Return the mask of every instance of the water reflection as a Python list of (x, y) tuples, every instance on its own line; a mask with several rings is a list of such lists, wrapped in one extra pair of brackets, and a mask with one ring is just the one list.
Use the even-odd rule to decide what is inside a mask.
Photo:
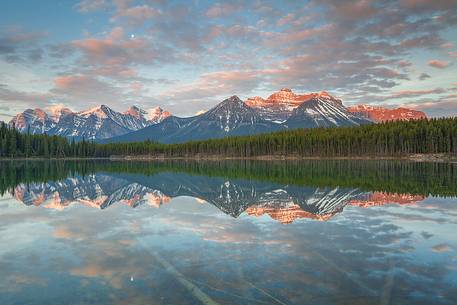
[(344, 206), (351, 205), (362, 207), (377, 206), (389, 203), (411, 204), (422, 201), (425, 197), (421, 195), (401, 194), (394, 194), (383, 192), (369, 192), (354, 188), (298, 186), (240, 179), (229, 179), (218, 177), (198, 176), (180, 173), (174, 173), (165, 172), (149, 176), (125, 174), (99, 173), (82, 176), (77, 175), (57, 181), (36, 183), (20, 184), (14, 188), (13, 193), (15, 198), (27, 205), (41, 206), (52, 209), (62, 210), (72, 204), (77, 203), (99, 209), (105, 209), (116, 203), (125, 204), (134, 208), (143, 205), (158, 207), (176, 197), (184, 196), (193, 197), (213, 205), (226, 214), (236, 217), (243, 213), (254, 216), (261, 216), (265, 214), (282, 223), (290, 223), (299, 218), (309, 218), (319, 220), (326, 220), (343, 211)]
[(4, 196), (0, 198), (0, 288), (0, 304), (454, 304), (457, 294), (457, 241), (454, 236), (457, 225), (457, 200), (455, 196), (455, 165), (371, 163), (357, 164), (343, 162), (283, 165), (223, 164), (193, 164), (105, 163), (93, 164), (10, 164), (0, 168), (9, 178), (0, 183)]

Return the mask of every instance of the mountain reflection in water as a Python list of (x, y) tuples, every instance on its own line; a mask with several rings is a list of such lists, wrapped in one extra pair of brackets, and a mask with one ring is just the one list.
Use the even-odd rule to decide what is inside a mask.
[[(124, 170), (120, 167), (123, 163), (106, 163), (91, 168), (91, 164), (71, 163), (57, 164), (63, 173), (62, 178), (43, 182), (22, 182), (18, 178), (18, 183), (10, 189), (14, 197), (25, 204), (60, 210), (77, 203), (100, 209), (105, 209), (116, 203), (126, 204), (134, 208), (143, 205), (158, 207), (176, 197), (187, 196), (212, 204), (226, 214), (237, 217), (243, 213), (253, 216), (267, 215), (281, 223), (290, 223), (299, 218), (307, 218), (324, 221), (343, 211), (344, 207), (348, 205), (363, 207), (378, 206), (390, 203), (405, 204), (415, 204), (425, 199), (429, 193), (437, 190), (421, 176), (426, 174), (430, 181), (436, 178), (436, 168), (440, 168), (440, 175), (448, 176), (453, 173), (454, 165), (423, 165), (398, 163), (385, 161), (370, 162), (362, 168), (353, 161), (342, 162), (346, 166), (328, 161), (316, 161), (309, 163), (295, 163), (287, 168), (295, 173), (298, 168), (312, 166), (310, 171), (301, 172), (298, 184), (290, 184), (288, 172), (284, 173), (284, 165), (280, 165), (279, 169), (285, 179), (281, 180), (274, 167), (266, 168), (264, 163), (250, 164), (239, 162), (214, 163), (208, 167), (206, 163), (161, 163), (150, 168), (151, 172), (142, 172), (151, 164), (138, 162), (124, 163)], [(415, 193), (388, 191), (391, 183), (390, 177), (396, 173), (409, 179), (401, 182), (413, 190), (421, 190)], [(387, 166), (396, 170), (383, 179), (377, 181), (376, 189), (371, 190), (369, 181), (374, 179), (371, 172), (382, 169)], [(349, 171), (343, 186), (338, 185), (338, 177), (345, 179), (344, 172), (348, 167), (362, 172), (352, 177)], [(410, 168), (423, 170), (414, 180), (406, 174)], [(452, 192), (452, 188), (442, 187), (437, 192)], [(81, 174), (78, 168), (84, 168), (85, 173)], [(319, 176), (312, 176), (317, 172)], [(336, 182), (331, 179), (335, 176)]]
[(193, 197), (214, 205), (226, 214), (237, 217), (245, 211), (248, 215), (259, 216), (267, 214), (272, 218), (282, 223), (290, 223), (299, 218), (309, 218), (319, 220), (327, 220), (344, 209), (347, 204), (365, 207), (390, 203), (399, 203), (404, 204), (420, 202), (425, 197), (420, 195), (401, 194), (403, 195), (378, 192), (366, 192), (355, 188), (323, 187), (306, 187), (283, 185), (265, 182), (256, 182), (245, 180), (228, 180), (216, 177), (198, 176), (176, 173), (159, 173), (151, 177), (144, 178), (139, 176), (98, 173), (84, 176), (77, 176), (57, 181), (41, 183), (20, 184), (14, 188), (14, 197), (25, 204), (60, 210), (77, 203), (100, 209), (105, 209), (116, 203), (126, 204), (134, 208), (143, 205), (158, 207), (169, 202), (171, 198), (182, 196)]

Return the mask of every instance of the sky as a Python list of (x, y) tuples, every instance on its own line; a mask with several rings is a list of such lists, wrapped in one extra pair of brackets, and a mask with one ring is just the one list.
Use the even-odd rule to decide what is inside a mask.
[(49, 1), (5, 0), (0, 2), (0, 120), (9, 121), (13, 115), (26, 109), (39, 107), (48, 110), (63, 106), (77, 111), (105, 104), (118, 111), (124, 111), (133, 104), (147, 110), (157, 105), (179, 116), (189, 116), (208, 109), (230, 96), (237, 95), (242, 99), (254, 96), (266, 97), (283, 87), (290, 88), (297, 93), (326, 91), (342, 99), (345, 105), (368, 104), (392, 107), (402, 106), (420, 110), (432, 117), (457, 116), (457, 0), (350, 1), (346, 0), (275, 1), (239, 0), (220, 2), (196, 0), (176, 1), (154, 0), (115, 0)]

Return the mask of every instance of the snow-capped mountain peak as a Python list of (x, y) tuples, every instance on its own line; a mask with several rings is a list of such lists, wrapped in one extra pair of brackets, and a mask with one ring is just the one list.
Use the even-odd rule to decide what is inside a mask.
[(328, 98), (325, 96), (317, 96), (303, 103), (292, 112), (292, 114), (285, 123), (290, 128), (299, 128), (327, 127), (350, 126), (354, 126), (371, 123), (373, 122), (366, 118), (361, 117), (348, 111), (346, 107), (343, 106), (341, 101), (332, 97)]
[(171, 113), (167, 111), (165, 111), (160, 107), (156, 107), (149, 109), (146, 113), (146, 117), (151, 124), (157, 124), (161, 122), (165, 119), (171, 116)]
[(266, 100), (258, 96), (246, 99), (246, 104), (257, 111), (264, 119), (279, 122), (284, 122), (292, 114), (293, 110), (300, 106), (303, 103), (315, 98), (320, 98), (324, 100), (332, 101), (341, 103), (341, 101), (335, 98), (325, 91), (322, 91), (317, 93), (295, 94), (290, 88), (282, 88), (281, 90), (273, 93)]
[(128, 110), (123, 113), (123, 114), (130, 115), (138, 119), (144, 119), (145, 117), (148, 113), (142, 109), (136, 106), (131, 106)]
[(35, 134), (48, 132), (55, 124), (53, 120), (48, 116), (46, 112), (39, 108), (34, 109), (28, 109), (23, 112), (16, 115), (9, 123), (10, 126), (14, 126), (17, 129), (22, 132), (26, 132), (30, 131), (30, 133)]
[(104, 105), (100, 105), (90, 109), (79, 112), (78, 115), (79, 115), (86, 118), (90, 116), (95, 116), (101, 119), (106, 118), (107, 118), (109, 114), (112, 110), (108, 106)]
[(46, 107), (47, 112), (48, 110), (49, 116), (53, 121), (57, 123), (63, 115), (64, 116), (73, 113), (73, 111), (61, 104), (56, 104), (58, 105), (54, 105)]

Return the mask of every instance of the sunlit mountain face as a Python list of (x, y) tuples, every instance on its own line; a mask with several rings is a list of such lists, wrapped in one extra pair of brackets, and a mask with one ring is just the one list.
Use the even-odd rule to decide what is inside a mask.
[[(9, 189), (14, 197), (26, 206), (38, 206), (51, 209), (62, 210), (75, 204), (79, 204), (98, 209), (106, 209), (115, 204), (123, 204), (135, 208), (142, 206), (151, 206), (157, 208), (179, 197), (191, 197), (216, 207), (222, 212), (235, 218), (244, 215), (255, 217), (267, 215), (280, 223), (291, 223), (298, 219), (305, 218), (325, 221), (342, 212), (346, 206), (369, 207), (390, 204), (399, 204), (403, 205), (420, 204), (432, 191), (425, 189), (418, 191), (408, 192), (401, 189), (384, 188), (382, 183), (375, 188), (366, 185), (358, 176), (350, 178), (343, 184), (331, 180), (332, 174), (341, 175), (343, 168), (322, 162), (304, 165), (305, 171), (299, 174), (301, 183), (290, 184), (285, 173), (284, 179), (269, 179), (262, 164), (247, 166), (243, 164), (213, 164), (213, 168), (198, 163), (190, 164), (161, 164), (153, 165), (118, 162), (116, 167), (108, 163), (99, 168), (92, 168), (88, 165), (78, 164), (88, 172), (83, 174), (74, 171), (66, 177), (67, 172), (63, 171), (63, 176), (58, 179), (24, 183), (19, 180), (18, 184)], [(353, 166), (367, 175), (367, 182), (371, 179), (368, 171), (385, 167), (407, 172), (408, 168), (399, 167), (395, 169), (394, 165), (387, 163), (372, 164), (366, 168), (360, 168), (349, 162), (346, 166)], [(317, 169), (327, 169), (327, 173), (314, 176), (313, 172), (307, 172), (305, 168)], [(422, 169), (430, 174), (430, 180), (434, 175), (433, 168), (426, 167)], [(229, 176), (223, 174), (228, 168), (232, 174)], [(448, 171), (454, 167), (440, 166)], [(144, 171), (144, 166), (149, 167), (151, 171)], [(421, 182), (410, 180), (419, 186)], [(293, 165), (288, 169), (295, 172)]]

